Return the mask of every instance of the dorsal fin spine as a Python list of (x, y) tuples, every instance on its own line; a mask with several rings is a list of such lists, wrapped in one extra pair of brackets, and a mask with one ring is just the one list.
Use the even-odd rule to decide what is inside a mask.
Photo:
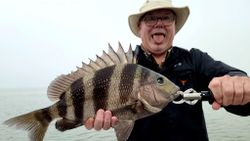
[(108, 53), (109, 55), (115, 63), (115, 64), (119, 64), (121, 62), (118, 55), (117, 54), (113, 49), (111, 45), (109, 44), (108, 43), (109, 48)]

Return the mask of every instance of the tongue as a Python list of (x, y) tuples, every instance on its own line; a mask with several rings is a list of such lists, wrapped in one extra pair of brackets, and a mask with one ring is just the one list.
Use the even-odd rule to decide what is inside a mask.
[(163, 42), (164, 38), (164, 36), (162, 35), (153, 35), (153, 39), (155, 42), (155, 43), (159, 44)]

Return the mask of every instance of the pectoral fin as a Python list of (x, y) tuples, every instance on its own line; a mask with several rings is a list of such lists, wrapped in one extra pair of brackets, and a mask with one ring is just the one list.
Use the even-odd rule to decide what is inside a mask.
[(126, 141), (131, 133), (134, 126), (134, 121), (130, 120), (121, 120), (123, 121), (119, 121), (114, 128), (115, 130), (118, 141)]

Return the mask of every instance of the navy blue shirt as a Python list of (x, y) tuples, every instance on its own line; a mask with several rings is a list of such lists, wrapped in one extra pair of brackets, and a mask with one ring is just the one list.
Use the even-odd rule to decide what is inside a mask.
[[(246, 73), (240, 70), (225, 64), (224, 62), (217, 61), (212, 58), (206, 53), (202, 52), (197, 49), (191, 49), (190, 51), (177, 47), (173, 47), (168, 55), (164, 64), (160, 67), (155, 61), (153, 57), (147, 54), (142, 50), (139, 45), (135, 50), (135, 54), (137, 58), (137, 63), (151, 69), (164, 75), (177, 85), (179, 86), (182, 91), (184, 91), (189, 88), (193, 88), (197, 91), (201, 91), (208, 90), (208, 85), (212, 78), (219, 76), (222, 76), (226, 74), (233, 75), (247, 75)], [(135, 121), (134, 127), (128, 141), (208, 141), (208, 138), (206, 126), (202, 108), (202, 102), (199, 101), (196, 105), (180, 104), (181, 105), (170, 103), (160, 112), (151, 116)], [(242, 106), (230, 106), (224, 108), (232, 113), (244, 116), (250, 115), (250, 102), (246, 105)]]

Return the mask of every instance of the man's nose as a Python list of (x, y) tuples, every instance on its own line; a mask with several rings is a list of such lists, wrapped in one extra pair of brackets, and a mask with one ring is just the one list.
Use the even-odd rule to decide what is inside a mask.
[(164, 26), (164, 24), (161, 18), (158, 18), (156, 22), (155, 26)]

